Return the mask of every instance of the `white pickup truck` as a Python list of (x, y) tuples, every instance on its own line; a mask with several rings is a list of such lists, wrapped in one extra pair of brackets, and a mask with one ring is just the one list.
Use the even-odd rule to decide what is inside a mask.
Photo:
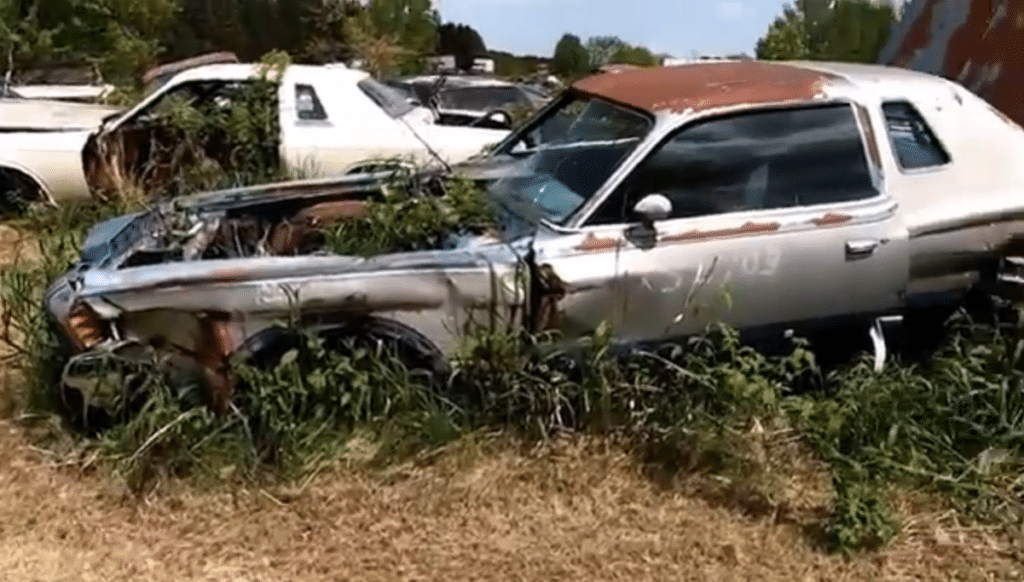
[[(401, 158), (416, 165), (460, 162), (507, 136), (508, 131), (441, 125), (429, 109), (410, 104), (403, 94), (362, 72), (339, 65), (289, 65), (284, 69), (277, 87), (277, 112), (279, 125), (278, 163), (308, 176), (326, 176), (356, 172), (375, 162)], [(176, 138), (167, 121), (171, 107), (182, 102), (226, 107), (242, 94), (245, 86), (258, 80), (263, 68), (254, 64), (216, 64), (187, 69), (171, 78), (126, 112), (111, 110), (100, 122), (95, 111), (82, 112), (90, 118), (77, 120), (69, 107), (68, 123), (33, 124), (33, 119), (11, 120), (0, 114), (0, 131), (6, 134), (0, 149), (0, 195), (55, 202), (83, 197), (107, 186), (111, 167), (119, 174), (138, 178), (141, 172), (152, 172), (152, 162), (160, 157), (161, 150), (174, 145)]]

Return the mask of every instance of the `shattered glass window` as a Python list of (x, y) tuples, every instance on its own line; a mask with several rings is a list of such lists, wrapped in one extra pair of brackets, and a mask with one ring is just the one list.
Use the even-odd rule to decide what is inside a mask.
[(132, 121), (138, 123), (147, 123), (166, 119), (182, 112), (184, 108), (194, 107), (204, 113), (227, 109), (234, 102), (244, 97), (244, 92), (252, 83), (245, 81), (198, 81), (185, 83), (170, 89), (137, 113)]
[(642, 141), (653, 125), (652, 119), (642, 114), (599, 99), (587, 97), (565, 98), (559, 106), (540, 119), (535, 120), (511, 141), (495, 152), (495, 158), (506, 156), (517, 162), (507, 175), (492, 185), (491, 191), (500, 198), (515, 198), (543, 214), (549, 220), (562, 223), (598, 191), (616, 169)]
[(671, 137), (643, 161), (592, 217), (591, 223), (603, 224), (632, 221), (631, 209), (643, 196), (660, 193), (672, 202), (671, 218), (684, 218), (736, 212), (838, 203), (878, 196), (869, 168), (861, 134), (851, 106), (844, 104), (767, 111), (718, 117), (686, 127)]
[(898, 163), (902, 169), (917, 169), (941, 166), (949, 162), (950, 158), (948, 154), (917, 110), (908, 102), (886, 102), (883, 106), (887, 132), (890, 138)]

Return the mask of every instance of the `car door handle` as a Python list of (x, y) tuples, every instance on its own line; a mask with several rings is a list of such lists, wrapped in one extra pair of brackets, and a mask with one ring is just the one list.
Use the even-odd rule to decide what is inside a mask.
[(880, 245), (882, 241), (875, 239), (857, 239), (855, 240), (850, 240), (846, 242), (846, 252), (847, 256), (854, 257), (866, 256), (872, 254)]

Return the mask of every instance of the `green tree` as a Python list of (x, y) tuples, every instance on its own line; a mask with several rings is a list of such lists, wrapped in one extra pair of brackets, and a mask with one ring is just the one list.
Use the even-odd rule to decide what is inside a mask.
[(806, 59), (810, 57), (809, 41), (806, 31), (806, 26), (803, 14), (797, 11), (794, 7), (786, 6), (782, 14), (773, 21), (764, 37), (758, 40), (755, 50), (756, 58), (763, 60), (793, 60)]
[(659, 59), (643, 46), (635, 46), (628, 43), (616, 36), (595, 36), (589, 38), (585, 46), (589, 56), (589, 61), (592, 68), (614, 63), (641, 66), (653, 66), (658, 64)]
[(781, 15), (775, 19), (764, 36), (756, 44), (756, 54), (759, 59), (770, 60), (785, 60), (800, 59), (846, 61), (871, 63), (876, 62), (879, 51), (885, 43), (896, 16), (893, 6), (889, 1), (855, 0), (796, 0), (794, 4), (785, 6)]
[(882, 47), (886, 44), (893, 24), (896, 19), (896, 13), (893, 5), (887, 2), (872, 2), (865, 0), (841, 0), (834, 5), (832, 16), (832, 26), (827, 29), (825, 58), (832, 60), (867, 63), (876, 63)]
[(592, 68), (596, 68), (610, 63), (619, 52), (631, 47), (617, 36), (592, 36), (587, 41), (585, 47), (589, 56), (589, 61)]
[(370, 0), (366, 7), (347, 17), (344, 24), (345, 36), (355, 52), (365, 61), (367, 70), (376, 76), (422, 72), (426, 65), (426, 56), (436, 48), (439, 16), (432, 8), (431, 0)]
[(612, 58), (610, 62), (634, 65), (644, 67), (655, 66), (659, 64), (660, 58), (652, 53), (646, 47), (640, 46), (626, 46), (618, 50)]
[(117, 80), (130, 76), (151, 63), (160, 48), (159, 39), (175, 18), (180, 7), (177, 0), (0, 0), (0, 46), (9, 66), (34, 67), (54, 62), (93, 63), (110, 79)]
[(552, 71), (557, 74), (570, 77), (574, 77), (584, 74), (590, 70), (591, 66), (588, 52), (578, 37), (567, 33), (561, 37), (555, 48), (552, 60)]

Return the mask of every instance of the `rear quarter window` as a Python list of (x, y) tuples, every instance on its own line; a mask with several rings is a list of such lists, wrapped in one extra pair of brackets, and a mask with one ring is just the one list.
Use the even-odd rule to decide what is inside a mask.
[(904, 170), (916, 170), (943, 166), (950, 162), (950, 156), (916, 108), (907, 101), (891, 101), (882, 104), (886, 128), (897, 163)]

